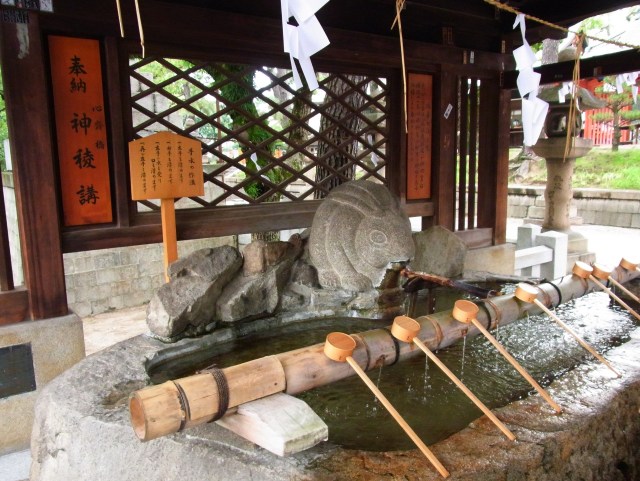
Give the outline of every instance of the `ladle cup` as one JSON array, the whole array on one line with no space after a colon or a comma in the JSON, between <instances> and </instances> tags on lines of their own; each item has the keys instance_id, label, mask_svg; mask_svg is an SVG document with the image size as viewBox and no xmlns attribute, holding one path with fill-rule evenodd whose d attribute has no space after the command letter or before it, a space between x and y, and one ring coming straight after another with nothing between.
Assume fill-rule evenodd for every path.
<instances>
[{"instance_id":1,"label":"ladle cup","mask_svg":"<svg viewBox=\"0 0 640 481\"><path fill-rule=\"evenodd\" d=\"M621 377L621 374L616 371L607 360L602 357L598 352L561 320L541 302L537 298L538 288L529 284L521 283L517 285L515 293L516 298L526 303L532 303L540 308L563 329L574 337L580 345L616 374L617 377Z\"/></svg>"},{"instance_id":2,"label":"ladle cup","mask_svg":"<svg viewBox=\"0 0 640 481\"><path fill-rule=\"evenodd\" d=\"M623 258L622 258L619 265L625 269L631 271L639 271L640 273L640 268L638 268L638 264L628 260L629 259Z\"/></svg>"},{"instance_id":3,"label":"ladle cup","mask_svg":"<svg viewBox=\"0 0 640 481\"><path fill-rule=\"evenodd\" d=\"M573 274L585 279L589 279L593 282L609 295L613 299L621 305L631 314L639 320L640 320L640 315L633 310L632 308L616 295L599 280L609 280L611 271L597 264L592 267L581 261L576 261L572 270Z\"/></svg>"},{"instance_id":4,"label":"ladle cup","mask_svg":"<svg viewBox=\"0 0 640 481\"><path fill-rule=\"evenodd\" d=\"M347 334L339 332L333 332L327 335L324 348L324 352L327 357L338 362L346 362L351 366L361 379L380 401L393 417L400 426L444 478L448 478L450 474L432 452L422 441L393 406L365 373L353 358L352 354L356 346L355 340Z\"/></svg>"},{"instance_id":5,"label":"ladle cup","mask_svg":"<svg viewBox=\"0 0 640 481\"><path fill-rule=\"evenodd\" d=\"M392 335L399 340L404 342L416 344L456 385L505 435L509 439L513 441L516 437L493 413L485 404L472 393L452 371L448 369L444 363L417 337L420 330L420 324L415 320L407 316L397 316L391 328Z\"/></svg>"},{"instance_id":6,"label":"ladle cup","mask_svg":"<svg viewBox=\"0 0 640 481\"><path fill-rule=\"evenodd\" d=\"M469 324L470 323L474 325L512 365L538 392L557 413L561 413L562 409L551 397L518 362L479 322L476 317L479 310L477 306L473 302L465 300L457 300L452 311L452 315L457 321Z\"/></svg>"}]
</instances>

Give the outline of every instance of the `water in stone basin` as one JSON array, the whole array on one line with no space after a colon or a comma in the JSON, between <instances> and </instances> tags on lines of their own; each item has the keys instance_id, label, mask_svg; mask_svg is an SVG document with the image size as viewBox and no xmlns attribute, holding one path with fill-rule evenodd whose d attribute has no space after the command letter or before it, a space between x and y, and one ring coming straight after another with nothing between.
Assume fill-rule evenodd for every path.
<instances>
[{"instance_id":1,"label":"water in stone basin","mask_svg":"<svg viewBox=\"0 0 640 481\"><path fill-rule=\"evenodd\" d=\"M413 358L368 374L375 381L379 378L379 388L418 434L428 444L436 442L463 428L482 414L435 366L430 365L426 377L424 355ZM299 394L329 426L330 442L349 448L373 451L388 451L414 448L413 444L360 380L356 376ZM544 315L531 317L500 327L500 340L542 386L547 386L552 380L585 361L597 362L554 322ZM333 319L317 320L273 330L219 346L218 355L195 369L200 369L207 364L225 367L263 356L323 342L327 333L336 330L354 333L383 326L389 323L376 320ZM496 408L528 395L533 389L481 335L467 339L464 355L464 383L490 408ZM637 325L634 318L617 306L612 306L605 293L594 293L562 305L556 310L556 314L601 353L626 341L630 333ZM462 369L463 343L459 343L437 353L441 360L459 377ZM169 370L153 376L155 382L189 373Z\"/></svg>"}]
</instances>

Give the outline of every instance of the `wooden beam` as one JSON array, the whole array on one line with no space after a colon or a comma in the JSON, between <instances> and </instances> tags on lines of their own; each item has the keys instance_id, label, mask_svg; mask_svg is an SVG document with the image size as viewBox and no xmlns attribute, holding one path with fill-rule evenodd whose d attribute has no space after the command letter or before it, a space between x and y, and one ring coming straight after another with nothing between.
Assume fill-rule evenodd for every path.
<instances>
[{"instance_id":1,"label":"wooden beam","mask_svg":"<svg viewBox=\"0 0 640 481\"><path fill-rule=\"evenodd\" d=\"M433 123L433 148L432 189L435 206L434 218L435 223L453 231L455 230L455 189L456 167L456 136L457 98L458 94L457 87L457 76L443 68L436 84L436 92L434 104Z\"/></svg>"},{"instance_id":2,"label":"wooden beam","mask_svg":"<svg viewBox=\"0 0 640 481\"><path fill-rule=\"evenodd\" d=\"M617 53L587 58L581 60L580 69L581 78L587 78L614 75L640 70L640 51L634 50L628 50ZM541 84L547 84L572 80L574 63L573 61L567 61L538 67L533 70L541 74ZM518 74L518 71L509 71L504 73L504 88L511 89L517 88L516 82Z\"/></svg>"},{"instance_id":3,"label":"wooden beam","mask_svg":"<svg viewBox=\"0 0 640 481\"><path fill-rule=\"evenodd\" d=\"M0 292L0 304L2 308L0 311L0 325L5 325L23 321L28 319L29 315L29 300L28 291L23 287L19 287L10 291Z\"/></svg>"},{"instance_id":4,"label":"wooden beam","mask_svg":"<svg viewBox=\"0 0 640 481\"><path fill-rule=\"evenodd\" d=\"M307 201L299 204L286 203L234 206L211 209L185 209L176 211L177 232L178 240L206 238L272 230L276 226L281 229L290 229L310 226L320 201ZM103 226L66 231L62 233L62 244L64 253L114 247L121 247L162 242L160 212L140 214L137 218L137 224L129 227Z\"/></svg>"},{"instance_id":5,"label":"wooden beam","mask_svg":"<svg viewBox=\"0 0 640 481\"><path fill-rule=\"evenodd\" d=\"M483 82L480 91L480 101L479 148L477 227L493 228L494 244L505 243L506 236L508 166L509 98L509 91L500 90L497 79L493 82Z\"/></svg>"},{"instance_id":6,"label":"wooden beam","mask_svg":"<svg viewBox=\"0 0 640 481\"><path fill-rule=\"evenodd\" d=\"M40 319L64 315L68 313L59 227L58 199L56 193L56 182L57 174L54 168L51 121L48 108L52 101L47 94L48 75L45 69L47 55L43 47L38 14L30 11L29 16L30 22L26 24L1 23L2 63L4 78L4 91L13 158L16 200L23 258L24 275L29 299L31 319Z\"/></svg>"}]
</instances>

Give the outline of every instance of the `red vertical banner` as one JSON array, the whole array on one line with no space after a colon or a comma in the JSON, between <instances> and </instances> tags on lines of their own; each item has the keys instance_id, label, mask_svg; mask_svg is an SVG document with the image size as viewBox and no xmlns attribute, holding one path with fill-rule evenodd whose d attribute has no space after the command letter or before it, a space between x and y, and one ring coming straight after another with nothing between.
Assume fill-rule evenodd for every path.
<instances>
[{"instance_id":1,"label":"red vertical banner","mask_svg":"<svg viewBox=\"0 0 640 481\"><path fill-rule=\"evenodd\" d=\"M432 76L424 74L413 74L408 75L407 100L407 200L425 200L431 198L432 128Z\"/></svg>"},{"instance_id":2,"label":"red vertical banner","mask_svg":"<svg viewBox=\"0 0 640 481\"><path fill-rule=\"evenodd\" d=\"M54 36L49 36L49 50L57 136L56 140L59 160L60 181L64 226L72 226L112 222L112 209L109 170L109 161L100 53L100 46L98 40Z\"/></svg>"}]
</instances>

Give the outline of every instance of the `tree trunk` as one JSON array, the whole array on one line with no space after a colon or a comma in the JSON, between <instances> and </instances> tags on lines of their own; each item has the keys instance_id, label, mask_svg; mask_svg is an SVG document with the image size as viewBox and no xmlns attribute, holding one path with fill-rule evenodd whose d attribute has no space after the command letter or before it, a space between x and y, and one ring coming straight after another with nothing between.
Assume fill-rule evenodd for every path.
<instances>
[{"instance_id":1,"label":"tree trunk","mask_svg":"<svg viewBox=\"0 0 640 481\"><path fill-rule=\"evenodd\" d=\"M613 109L613 128L612 149L613 153L618 151L621 137L620 122L620 113L619 109Z\"/></svg>"},{"instance_id":2,"label":"tree trunk","mask_svg":"<svg viewBox=\"0 0 640 481\"><path fill-rule=\"evenodd\" d=\"M317 166L315 179L321 188L315 192L314 197L318 199L326 197L327 192L339 185L355 178L355 164L350 161L357 154L358 142L353 133L360 131L362 120L352 112L360 112L365 102L365 98L357 91L353 91L344 98L329 105L324 112L320 125L320 131L327 136L328 142L321 139L318 143L318 158L322 159L323 164ZM336 77L328 83L328 89L339 97L349 91L350 85L340 77ZM362 76L348 75L349 81L356 84L364 80ZM333 98L328 96L325 103L333 102Z\"/></svg>"},{"instance_id":3,"label":"tree trunk","mask_svg":"<svg viewBox=\"0 0 640 481\"><path fill-rule=\"evenodd\" d=\"M309 135L309 131L305 127L308 123L300 123L300 119L304 118L311 113L311 104L312 92L308 91L299 94L294 101L291 114L293 118L290 122L299 122L289 131L287 139L290 146L295 147L302 145L307 139ZM288 163L298 170L303 164L307 158L303 152L298 152L290 157Z\"/></svg>"}]
</instances>

